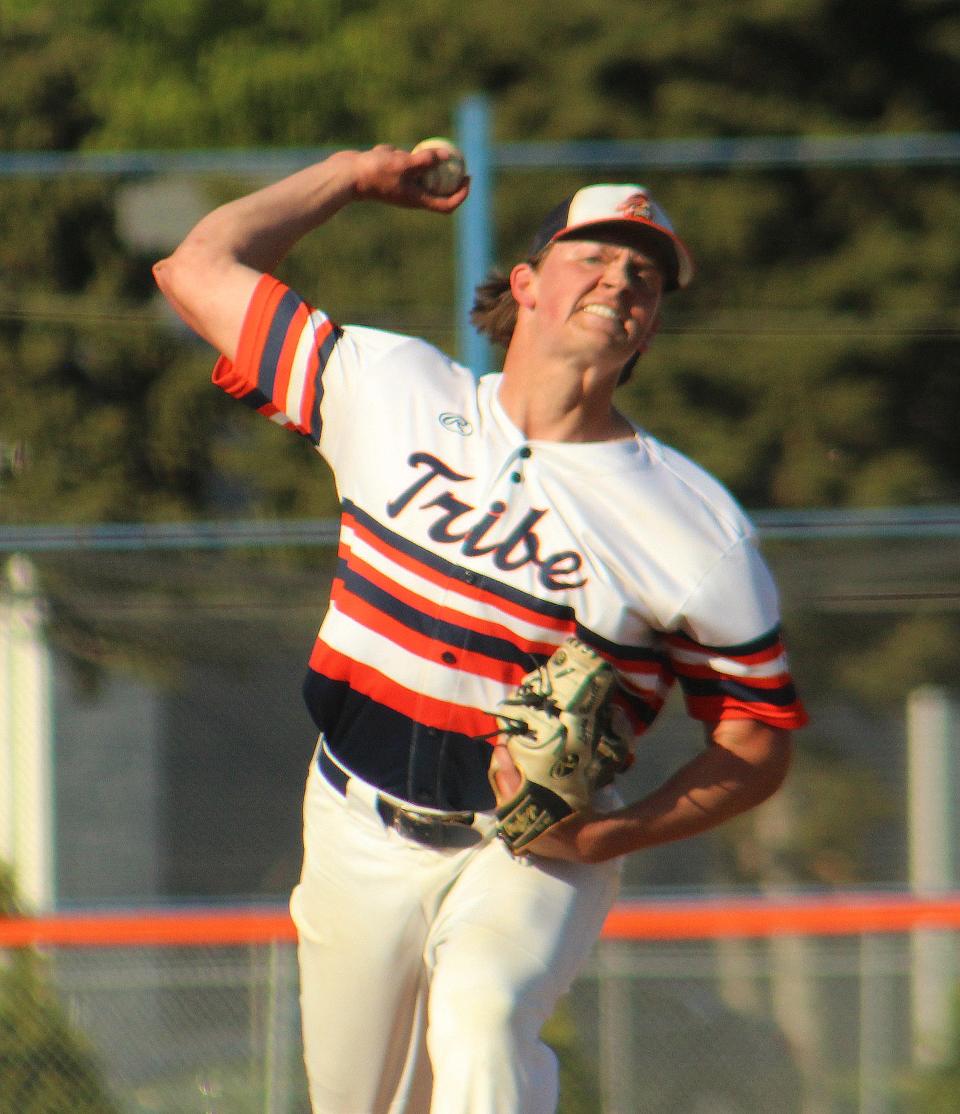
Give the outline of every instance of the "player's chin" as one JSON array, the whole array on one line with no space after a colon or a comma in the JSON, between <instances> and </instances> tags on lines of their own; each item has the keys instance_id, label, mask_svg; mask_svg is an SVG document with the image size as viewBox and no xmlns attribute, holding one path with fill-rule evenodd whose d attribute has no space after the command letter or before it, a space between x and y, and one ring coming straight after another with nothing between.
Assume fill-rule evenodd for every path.
<instances>
[{"instance_id":1,"label":"player's chin","mask_svg":"<svg viewBox=\"0 0 960 1114\"><path fill-rule=\"evenodd\" d=\"M607 321L601 327L590 330L589 342L595 344L598 350L615 362L627 360L644 348L649 330L632 323L613 322Z\"/></svg>"},{"instance_id":2,"label":"player's chin","mask_svg":"<svg viewBox=\"0 0 960 1114\"><path fill-rule=\"evenodd\" d=\"M621 332L604 336L597 334L583 338L577 352L585 362L600 368L608 368L612 371L617 370L639 350L640 345L636 338Z\"/></svg>"}]
</instances>

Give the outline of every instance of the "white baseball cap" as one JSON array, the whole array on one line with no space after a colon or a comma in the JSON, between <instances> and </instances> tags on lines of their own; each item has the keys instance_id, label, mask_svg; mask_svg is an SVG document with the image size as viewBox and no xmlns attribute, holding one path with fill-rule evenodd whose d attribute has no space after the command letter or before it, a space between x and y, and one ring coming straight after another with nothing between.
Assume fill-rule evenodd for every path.
<instances>
[{"instance_id":1,"label":"white baseball cap","mask_svg":"<svg viewBox=\"0 0 960 1114\"><path fill-rule=\"evenodd\" d=\"M667 291L687 287L693 278L694 266L690 252L676 234L664 210L654 201L646 187L635 184L596 184L581 189L563 201L546 216L531 245L531 255L536 254L550 243L566 239L589 239L591 231L614 230L625 235L624 242L643 250L647 248L656 249L656 259L665 269Z\"/></svg>"}]
</instances>

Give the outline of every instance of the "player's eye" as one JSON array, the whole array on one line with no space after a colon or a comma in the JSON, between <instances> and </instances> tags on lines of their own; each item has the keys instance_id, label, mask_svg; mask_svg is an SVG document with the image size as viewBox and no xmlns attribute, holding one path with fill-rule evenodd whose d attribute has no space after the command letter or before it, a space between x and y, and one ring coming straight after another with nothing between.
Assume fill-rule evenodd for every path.
<instances>
[{"instance_id":1,"label":"player's eye","mask_svg":"<svg viewBox=\"0 0 960 1114\"><path fill-rule=\"evenodd\" d=\"M655 292L659 288L661 281L659 272L646 268L638 269L633 270L631 274L631 281L638 287L650 292Z\"/></svg>"}]
</instances>

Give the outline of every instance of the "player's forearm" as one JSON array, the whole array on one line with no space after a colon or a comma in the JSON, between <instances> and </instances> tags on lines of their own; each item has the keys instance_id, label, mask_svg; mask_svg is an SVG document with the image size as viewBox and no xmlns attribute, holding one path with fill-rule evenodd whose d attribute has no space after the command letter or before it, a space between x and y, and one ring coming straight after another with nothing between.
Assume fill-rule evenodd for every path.
<instances>
[{"instance_id":1,"label":"player's forearm","mask_svg":"<svg viewBox=\"0 0 960 1114\"><path fill-rule=\"evenodd\" d=\"M323 224L354 198L357 180L358 152L340 151L326 159L248 195L222 205L200 221L181 246L197 257L226 265L238 263L260 272L271 271L307 233Z\"/></svg>"},{"instance_id":2,"label":"player's forearm","mask_svg":"<svg viewBox=\"0 0 960 1114\"><path fill-rule=\"evenodd\" d=\"M590 813L581 818L573 817L553 835L549 833L536 845L536 854L596 863L651 847L701 834L762 803L780 787L789 767L791 751L790 734L747 721L734 721L716 732L728 745L712 740L707 749L675 773L669 780L643 799L605 815Z\"/></svg>"},{"instance_id":3,"label":"player's forearm","mask_svg":"<svg viewBox=\"0 0 960 1114\"><path fill-rule=\"evenodd\" d=\"M647 797L623 810L618 831L612 837L624 847L622 853L638 850L700 834L762 803L780 787L786 775L790 758L789 740L783 733L776 733L763 753L747 758L724 746L714 743L681 769L662 786Z\"/></svg>"},{"instance_id":4,"label":"player's forearm","mask_svg":"<svg viewBox=\"0 0 960 1114\"><path fill-rule=\"evenodd\" d=\"M338 151L325 160L262 189L218 208L198 223L172 255L154 266L155 280L172 306L191 327L227 357L234 358L247 305L261 274L272 270L302 237L327 221L352 200L370 200L449 215L464 201L469 191L469 179L465 177L451 194L435 194L421 175L446 160L449 152L434 145L413 153L384 143L364 151Z\"/></svg>"},{"instance_id":5,"label":"player's forearm","mask_svg":"<svg viewBox=\"0 0 960 1114\"><path fill-rule=\"evenodd\" d=\"M155 280L170 304L192 329L226 355L233 358L246 308L262 273L273 270L299 240L332 217L357 195L357 153L344 151L269 186L217 208L200 221L170 256L154 265Z\"/></svg>"}]
</instances>

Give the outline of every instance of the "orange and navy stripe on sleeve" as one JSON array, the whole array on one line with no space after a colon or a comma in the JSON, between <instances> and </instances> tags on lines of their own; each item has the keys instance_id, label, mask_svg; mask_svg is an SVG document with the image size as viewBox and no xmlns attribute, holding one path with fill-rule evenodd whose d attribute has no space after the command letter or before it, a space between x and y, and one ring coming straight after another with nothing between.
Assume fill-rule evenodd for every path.
<instances>
[{"instance_id":1,"label":"orange and navy stripe on sleeve","mask_svg":"<svg viewBox=\"0 0 960 1114\"><path fill-rule=\"evenodd\" d=\"M725 719L750 718L783 729L799 728L807 722L807 715L796 695L779 626L757 639L734 647L716 647L704 645L681 633L674 633L666 637L667 649L675 675L679 681L690 715L699 720L713 723Z\"/></svg>"},{"instance_id":2,"label":"orange and navy stripe on sleeve","mask_svg":"<svg viewBox=\"0 0 960 1114\"><path fill-rule=\"evenodd\" d=\"M323 397L323 374L340 334L339 328L323 312L311 308L293 291L271 276L264 275L255 289L243 323L235 363L221 356L214 369L213 382L227 393L285 428L293 430L317 444L321 433L320 405Z\"/></svg>"}]
</instances>

